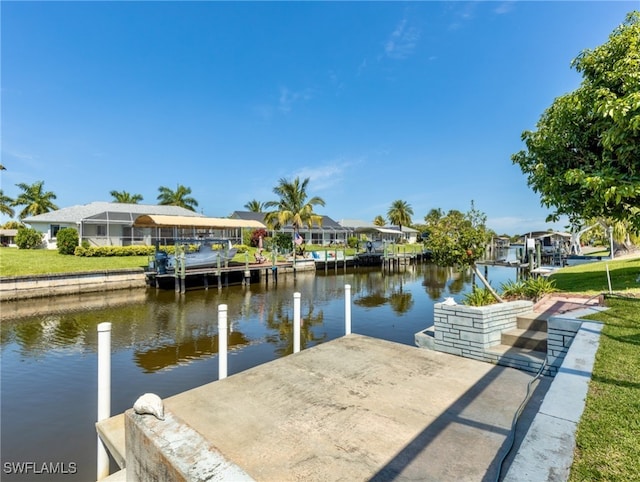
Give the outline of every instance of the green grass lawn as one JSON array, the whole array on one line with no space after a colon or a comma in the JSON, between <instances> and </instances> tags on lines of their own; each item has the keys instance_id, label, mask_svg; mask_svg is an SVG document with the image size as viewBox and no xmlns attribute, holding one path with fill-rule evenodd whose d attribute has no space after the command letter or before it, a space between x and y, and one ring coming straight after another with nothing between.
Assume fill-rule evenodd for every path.
<instances>
[{"instance_id":1,"label":"green grass lawn","mask_svg":"<svg viewBox=\"0 0 640 482\"><path fill-rule=\"evenodd\" d=\"M640 480L640 258L599 262L564 268L550 278L556 281L556 287L563 292L589 294L608 293L607 266L612 291L619 294L604 297L608 310L586 317L604 323L587 397L585 409L578 426L574 459L569 480L573 482L592 481L625 481Z\"/></svg>"},{"instance_id":2,"label":"green grass lawn","mask_svg":"<svg viewBox=\"0 0 640 482\"><path fill-rule=\"evenodd\" d=\"M16 276L34 274L42 274L87 271L98 271L111 269L132 268L141 268L148 265L148 256L114 257L78 257L70 255L61 255L55 250L40 249L36 250L25 250L2 247L0 251L0 276Z\"/></svg>"},{"instance_id":3,"label":"green grass lawn","mask_svg":"<svg viewBox=\"0 0 640 482\"><path fill-rule=\"evenodd\" d=\"M593 481L640 481L640 298L630 299L610 297L606 302L610 310L587 317L604 323L588 393L585 410L579 423L576 440L576 447L570 478L570 482Z\"/></svg>"},{"instance_id":4,"label":"green grass lawn","mask_svg":"<svg viewBox=\"0 0 640 482\"><path fill-rule=\"evenodd\" d=\"M551 279L555 280L555 284L559 291L589 294L595 294L609 291L607 275L608 266L612 292L640 292L640 256L639 258L602 261L567 267L552 275Z\"/></svg>"}]
</instances>

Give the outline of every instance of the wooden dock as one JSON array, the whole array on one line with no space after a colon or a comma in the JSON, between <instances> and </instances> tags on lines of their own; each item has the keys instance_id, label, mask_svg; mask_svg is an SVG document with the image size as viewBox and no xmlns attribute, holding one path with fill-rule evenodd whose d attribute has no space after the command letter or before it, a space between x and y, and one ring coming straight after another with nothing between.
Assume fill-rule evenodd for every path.
<instances>
[{"instance_id":1,"label":"wooden dock","mask_svg":"<svg viewBox=\"0 0 640 482\"><path fill-rule=\"evenodd\" d=\"M183 292L188 288L203 288L216 287L220 288L228 286L254 283L263 281L277 283L278 273L308 269L301 265L294 268L294 262L277 262L273 263L232 264L222 267L214 267L187 269L183 273L177 272L160 273L154 270L150 270L145 273L147 286L163 289L169 289L173 288L178 292Z\"/></svg>"}]
</instances>

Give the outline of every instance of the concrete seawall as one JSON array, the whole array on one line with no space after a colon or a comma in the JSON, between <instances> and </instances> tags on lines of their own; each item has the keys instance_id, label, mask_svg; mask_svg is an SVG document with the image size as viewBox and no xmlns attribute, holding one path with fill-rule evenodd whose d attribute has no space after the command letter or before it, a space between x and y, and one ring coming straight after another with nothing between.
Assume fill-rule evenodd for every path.
<instances>
[{"instance_id":1,"label":"concrete seawall","mask_svg":"<svg viewBox=\"0 0 640 482\"><path fill-rule=\"evenodd\" d=\"M110 270L84 272L4 277L0 278L0 301L6 301L83 293L97 292L131 288L144 288L146 284L144 270L137 268L130 269Z\"/></svg>"}]
</instances>

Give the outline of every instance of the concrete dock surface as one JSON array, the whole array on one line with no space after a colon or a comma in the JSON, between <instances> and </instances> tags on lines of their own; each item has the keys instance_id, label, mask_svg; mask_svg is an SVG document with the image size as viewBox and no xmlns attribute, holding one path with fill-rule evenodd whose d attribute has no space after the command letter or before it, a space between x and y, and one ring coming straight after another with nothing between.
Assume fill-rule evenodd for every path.
<instances>
[{"instance_id":1,"label":"concrete dock surface","mask_svg":"<svg viewBox=\"0 0 640 482\"><path fill-rule=\"evenodd\" d=\"M479 481L495 480L499 462L505 452L514 414L524 398L533 375L522 371L419 348L352 334L165 399L165 410L195 431L225 458L257 481L356 481L360 480ZM525 433L550 381L541 379L535 396L522 419L519 438Z\"/></svg>"}]
</instances>

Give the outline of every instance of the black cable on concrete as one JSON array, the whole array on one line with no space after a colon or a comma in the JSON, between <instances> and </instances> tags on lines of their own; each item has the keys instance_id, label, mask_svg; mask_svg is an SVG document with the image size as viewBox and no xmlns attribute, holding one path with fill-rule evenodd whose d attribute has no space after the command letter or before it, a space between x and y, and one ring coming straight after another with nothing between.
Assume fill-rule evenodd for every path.
<instances>
[{"instance_id":1,"label":"black cable on concrete","mask_svg":"<svg viewBox=\"0 0 640 482\"><path fill-rule=\"evenodd\" d=\"M501 477L504 462L513 448L513 445L515 441L515 431L518 420L521 414L532 395L531 390L532 385L542 374L547 364L548 360L546 356L542 365L534 377L528 383L525 397L516 411L513 418L511 428L508 439L508 448L499 461L495 482L499 482ZM637 300L640 298L614 293L603 292L595 295L590 298L584 303L585 305L590 301L595 298L602 295L612 297Z\"/></svg>"},{"instance_id":2,"label":"black cable on concrete","mask_svg":"<svg viewBox=\"0 0 640 482\"><path fill-rule=\"evenodd\" d=\"M527 384L527 391L525 397L514 414L508 440L508 448L499 461L495 482L499 482L502 472L503 465L505 460L512 450L515 439L515 433L518 420L521 414L532 395L531 388L532 384L541 376L547 364L547 356L536 374Z\"/></svg>"}]
</instances>

